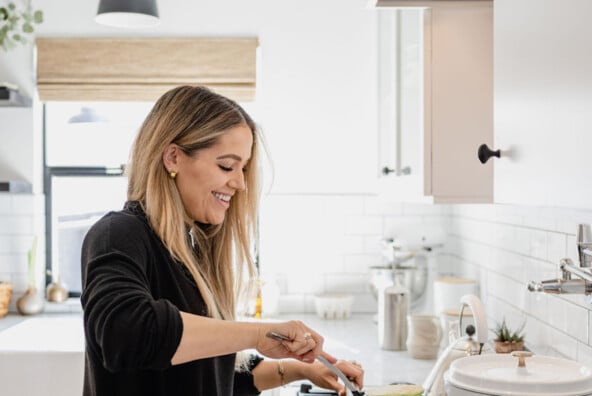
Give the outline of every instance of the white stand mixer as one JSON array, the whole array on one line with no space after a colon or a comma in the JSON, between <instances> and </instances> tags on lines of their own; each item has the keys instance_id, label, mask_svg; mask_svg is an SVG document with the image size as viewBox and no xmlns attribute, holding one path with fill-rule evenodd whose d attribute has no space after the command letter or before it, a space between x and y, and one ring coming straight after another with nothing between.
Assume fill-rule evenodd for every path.
<instances>
[{"instance_id":1,"label":"white stand mixer","mask_svg":"<svg viewBox=\"0 0 592 396\"><path fill-rule=\"evenodd\" d=\"M492 349L487 343L488 331L487 320L483 306L478 297L472 294L468 294L461 297L461 319L459 323L459 338L453 342L452 340L446 349L442 351L436 363L427 378L423 383L424 393L425 396L439 396L446 395L444 387L444 374L448 369L452 361L467 356L485 353L493 353ZM462 329L462 313L467 305L473 314L475 326L469 324L465 330ZM461 336L466 331L467 336Z\"/></svg>"}]
</instances>

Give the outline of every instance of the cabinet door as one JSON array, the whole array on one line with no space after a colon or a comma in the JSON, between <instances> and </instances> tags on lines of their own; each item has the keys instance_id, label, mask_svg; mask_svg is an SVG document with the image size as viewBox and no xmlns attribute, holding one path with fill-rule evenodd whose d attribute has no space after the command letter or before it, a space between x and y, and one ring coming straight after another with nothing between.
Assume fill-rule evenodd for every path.
<instances>
[{"instance_id":1,"label":"cabinet door","mask_svg":"<svg viewBox=\"0 0 592 396\"><path fill-rule=\"evenodd\" d=\"M506 203L587 208L592 207L590 180L589 149L592 145L592 25L590 19L592 4L591 0L495 0L495 147L502 149L502 158L495 161L495 202Z\"/></svg>"},{"instance_id":2,"label":"cabinet door","mask_svg":"<svg viewBox=\"0 0 592 396\"><path fill-rule=\"evenodd\" d=\"M477 149L482 142L491 145L493 138L493 8L491 4L470 4L464 7L436 7L431 10L431 54L429 92L429 106L431 110L431 119L428 125L426 143L430 143L431 169L431 178L426 180L426 190L432 194L436 202L463 203L493 202L493 163L481 164L477 158Z\"/></svg>"},{"instance_id":3,"label":"cabinet door","mask_svg":"<svg viewBox=\"0 0 592 396\"><path fill-rule=\"evenodd\" d=\"M493 202L493 163L480 164L477 158L477 149L482 142L491 145L493 138L493 9L491 3L481 2L464 6L428 8L424 10L411 8L397 8L393 14L381 17L381 34L380 111L381 140L387 144L381 147L381 166L395 169L387 177L394 186L392 190L407 197L415 197L408 189L413 188L416 197L431 196L435 203ZM394 44L384 45L390 36ZM396 26L388 30L385 26ZM416 178L420 183L413 183Z\"/></svg>"},{"instance_id":4,"label":"cabinet door","mask_svg":"<svg viewBox=\"0 0 592 396\"><path fill-rule=\"evenodd\" d=\"M429 32L429 24L424 17L423 10L415 8L387 8L379 12L379 115L379 128L380 144L379 148L380 186L382 193L387 193L405 201L418 201L431 202L431 198L424 198L423 183L425 170L424 165L424 73L425 52L429 53Z\"/></svg>"}]
</instances>

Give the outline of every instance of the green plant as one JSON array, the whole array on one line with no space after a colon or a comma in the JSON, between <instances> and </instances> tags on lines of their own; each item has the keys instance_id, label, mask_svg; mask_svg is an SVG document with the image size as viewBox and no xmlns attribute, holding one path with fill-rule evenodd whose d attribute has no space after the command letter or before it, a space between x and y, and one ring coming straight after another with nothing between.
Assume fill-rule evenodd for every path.
<instances>
[{"instance_id":1,"label":"green plant","mask_svg":"<svg viewBox=\"0 0 592 396\"><path fill-rule=\"evenodd\" d=\"M513 331L508 327L504 318L501 323L496 323L496 327L493 329L491 329L495 335L495 341L506 342L511 342L515 343L524 341L525 334L523 332L526 322L523 323L517 330Z\"/></svg>"},{"instance_id":2,"label":"green plant","mask_svg":"<svg viewBox=\"0 0 592 396\"><path fill-rule=\"evenodd\" d=\"M14 49L18 44L26 44L29 42L28 37L34 33L34 25L43 23L43 11L33 9L32 0L21 0L21 4L19 7L12 0L5 5L0 2L0 47L6 50Z\"/></svg>"}]
</instances>

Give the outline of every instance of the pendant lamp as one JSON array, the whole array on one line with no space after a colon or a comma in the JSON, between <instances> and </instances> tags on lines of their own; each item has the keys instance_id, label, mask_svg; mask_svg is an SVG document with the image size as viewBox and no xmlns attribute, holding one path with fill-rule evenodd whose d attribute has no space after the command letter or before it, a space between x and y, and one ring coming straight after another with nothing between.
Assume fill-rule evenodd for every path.
<instances>
[{"instance_id":1,"label":"pendant lamp","mask_svg":"<svg viewBox=\"0 0 592 396\"><path fill-rule=\"evenodd\" d=\"M69 118L68 121L69 124L78 123L101 123L108 122L108 119L104 116L98 113L92 108L86 107L82 107L80 113Z\"/></svg>"},{"instance_id":2,"label":"pendant lamp","mask_svg":"<svg viewBox=\"0 0 592 396\"><path fill-rule=\"evenodd\" d=\"M156 0L100 0L97 15L94 20L100 24L108 26L126 28L138 28L151 27L160 24Z\"/></svg>"}]
</instances>

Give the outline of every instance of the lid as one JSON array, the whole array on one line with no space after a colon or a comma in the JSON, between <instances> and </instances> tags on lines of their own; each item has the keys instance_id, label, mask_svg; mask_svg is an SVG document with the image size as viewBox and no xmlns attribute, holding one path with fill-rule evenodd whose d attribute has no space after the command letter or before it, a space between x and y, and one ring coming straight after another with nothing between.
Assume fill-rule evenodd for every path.
<instances>
[{"instance_id":1,"label":"lid","mask_svg":"<svg viewBox=\"0 0 592 396\"><path fill-rule=\"evenodd\" d=\"M476 283L475 279L466 278L454 277L442 277L434 280L435 282L446 283Z\"/></svg>"},{"instance_id":2,"label":"lid","mask_svg":"<svg viewBox=\"0 0 592 396\"><path fill-rule=\"evenodd\" d=\"M449 308L451 309L446 309L441 311L442 314L448 316L460 317L461 310L457 308ZM472 317L473 313L471 311L469 307L465 308L463 312L463 316L468 316Z\"/></svg>"},{"instance_id":3,"label":"lid","mask_svg":"<svg viewBox=\"0 0 592 396\"><path fill-rule=\"evenodd\" d=\"M445 380L458 388L491 395L504 395L541 396L545 395L562 396L576 396L592 394L592 369L578 362L564 359L538 355L526 358L524 367L518 367L519 359L511 354L487 354L460 358L452 362L449 370L445 375Z\"/></svg>"}]
</instances>

